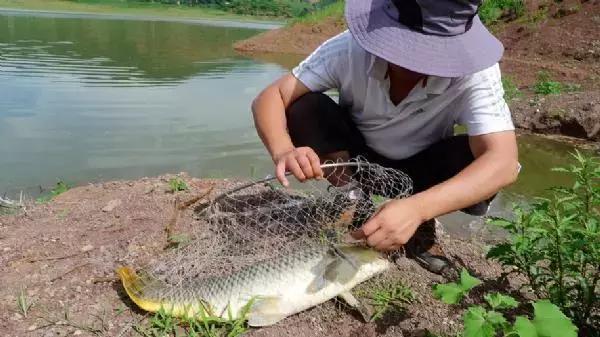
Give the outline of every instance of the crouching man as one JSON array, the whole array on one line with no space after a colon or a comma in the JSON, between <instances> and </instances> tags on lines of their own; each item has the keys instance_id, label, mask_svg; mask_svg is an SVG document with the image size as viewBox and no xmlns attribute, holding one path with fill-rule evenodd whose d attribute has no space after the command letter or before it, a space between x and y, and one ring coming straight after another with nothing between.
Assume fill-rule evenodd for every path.
<instances>
[{"instance_id":1,"label":"crouching man","mask_svg":"<svg viewBox=\"0 0 600 337\"><path fill-rule=\"evenodd\" d=\"M276 166L276 175L283 185L287 185L286 170L301 181L324 176L319 164L326 160L348 159L360 155L380 165L401 170L413 179L414 196L388 203L353 234L378 250L389 251L405 247L408 254L432 272L442 273L449 263L435 240L435 217L458 210L475 215L485 215L492 198L499 190L515 181L519 169L516 140L510 112L504 99L498 62L503 54L503 45L487 31L476 13L482 0L347 0L345 15L349 30L325 42L289 74L285 75L262 91L253 104L255 125ZM454 124L466 125L469 135L454 136ZM336 88L339 92L339 105L322 92Z\"/></svg>"}]
</instances>

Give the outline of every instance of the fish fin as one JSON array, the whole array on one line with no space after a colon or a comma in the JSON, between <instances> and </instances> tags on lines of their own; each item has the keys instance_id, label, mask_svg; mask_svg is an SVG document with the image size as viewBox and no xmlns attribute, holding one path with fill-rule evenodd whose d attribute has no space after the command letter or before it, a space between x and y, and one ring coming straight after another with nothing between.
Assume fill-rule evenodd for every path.
<instances>
[{"instance_id":1,"label":"fish fin","mask_svg":"<svg viewBox=\"0 0 600 337\"><path fill-rule=\"evenodd\" d=\"M145 293L149 286L155 287L161 281L151 278L148 274L142 273L139 276L131 267L120 267L116 271L120 278L127 294L132 301L141 308L147 311L154 312L158 311L164 305L159 300L148 298Z\"/></svg>"},{"instance_id":2,"label":"fish fin","mask_svg":"<svg viewBox=\"0 0 600 337\"><path fill-rule=\"evenodd\" d=\"M359 300L349 291L345 291L337 295L341 298L350 306L357 310L361 315L365 322L370 322L373 316L372 309L370 308Z\"/></svg>"},{"instance_id":3,"label":"fish fin","mask_svg":"<svg viewBox=\"0 0 600 337\"><path fill-rule=\"evenodd\" d=\"M354 278L359 269L359 265L358 261L351 256L340 251L334 252L336 259L331 263L326 266L324 273L324 277L327 281L336 283L341 284L345 284Z\"/></svg>"},{"instance_id":4,"label":"fish fin","mask_svg":"<svg viewBox=\"0 0 600 337\"><path fill-rule=\"evenodd\" d=\"M282 314L281 307L281 301L280 297L273 296L271 297L261 297L257 298L255 302L252 306L248 315L248 325L253 326L267 326L272 325L278 322L286 317L286 315Z\"/></svg>"},{"instance_id":5,"label":"fish fin","mask_svg":"<svg viewBox=\"0 0 600 337\"><path fill-rule=\"evenodd\" d=\"M323 289L327 285L327 281L323 275L318 275L308 286L306 290L308 294L313 294Z\"/></svg>"},{"instance_id":6,"label":"fish fin","mask_svg":"<svg viewBox=\"0 0 600 337\"><path fill-rule=\"evenodd\" d=\"M311 282L307 288L307 293L315 293L323 289L330 283L336 282L342 284L348 283L358 270L345 258L337 255L336 258L327 263L323 269L316 275L315 279Z\"/></svg>"}]
</instances>

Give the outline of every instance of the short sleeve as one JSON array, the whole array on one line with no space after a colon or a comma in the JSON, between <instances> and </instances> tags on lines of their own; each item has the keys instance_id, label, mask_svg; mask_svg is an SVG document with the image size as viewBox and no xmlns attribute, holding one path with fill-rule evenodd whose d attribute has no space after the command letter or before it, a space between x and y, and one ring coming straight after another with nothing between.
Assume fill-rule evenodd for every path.
<instances>
[{"instance_id":1,"label":"short sleeve","mask_svg":"<svg viewBox=\"0 0 600 337\"><path fill-rule=\"evenodd\" d=\"M510 111L504 97L504 92L501 80L500 69L498 64L474 74L464 79L464 89L459 99L457 109L458 114L457 119L457 123L467 126L468 135L473 136L504 131L514 130L514 126L512 120Z\"/></svg>"},{"instance_id":2,"label":"short sleeve","mask_svg":"<svg viewBox=\"0 0 600 337\"><path fill-rule=\"evenodd\" d=\"M348 72L343 68L349 64L344 59L348 54L348 49L350 34L346 31L326 41L296 67L292 70L292 74L313 92L322 92L331 89L338 88L341 81L341 75Z\"/></svg>"}]
</instances>

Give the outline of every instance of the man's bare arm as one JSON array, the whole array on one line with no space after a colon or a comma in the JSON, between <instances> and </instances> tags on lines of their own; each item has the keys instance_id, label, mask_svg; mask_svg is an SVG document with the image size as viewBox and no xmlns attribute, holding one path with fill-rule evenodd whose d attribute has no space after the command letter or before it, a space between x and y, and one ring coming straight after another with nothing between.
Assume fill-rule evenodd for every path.
<instances>
[{"instance_id":1,"label":"man's bare arm","mask_svg":"<svg viewBox=\"0 0 600 337\"><path fill-rule=\"evenodd\" d=\"M506 131L471 137L469 139L471 149L476 159L456 176L423 192L412 197L420 204L426 219L430 219L456 210L464 208L491 197L504 187L514 182L518 174L518 150L514 131Z\"/></svg>"},{"instance_id":2,"label":"man's bare arm","mask_svg":"<svg viewBox=\"0 0 600 337\"><path fill-rule=\"evenodd\" d=\"M287 74L270 85L259 94L252 104L252 108L256 129L276 165L276 176L282 184L289 185L285 175L285 171L290 171L301 181L315 177L320 177L324 174L320 168L319 158L311 148L295 148L287 130L286 110L296 99L311 91L291 74Z\"/></svg>"},{"instance_id":3,"label":"man's bare arm","mask_svg":"<svg viewBox=\"0 0 600 337\"><path fill-rule=\"evenodd\" d=\"M380 250L397 250L411 238L420 224L435 217L470 206L490 197L506 186L515 181L518 173L518 153L515 134L512 130L485 135L470 137L470 143L471 149L476 159L468 166L455 176L446 181L408 198L388 202L353 235L358 239L364 238L370 246Z\"/></svg>"}]
</instances>

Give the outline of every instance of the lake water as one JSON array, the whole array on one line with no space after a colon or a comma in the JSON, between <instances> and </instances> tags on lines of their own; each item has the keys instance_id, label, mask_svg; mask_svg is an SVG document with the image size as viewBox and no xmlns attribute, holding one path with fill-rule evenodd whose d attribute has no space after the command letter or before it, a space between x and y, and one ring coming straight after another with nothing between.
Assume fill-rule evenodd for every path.
<instances>
[{"instance_id":1,"label":"lake water","mask_svg":"<svg viewBox=\"0 0 600 337\"><path fill-rule=\"evenodd\" d=\"M35 194L39 186L46 188L62 179L71 184L113 179L122 179L184 171L201 177L264 176L272 171L271 163L254 130L249 107L252 100L261 89L298 61L298 57L273 55L254 60L237 54L230 48L234 41L244 39L260 32L260 25L246 24L242 26L216 22L210 25L136 20L87 18L59 15L0 12L0 193L26 190ZM550 184L566 182L559 174L550 174L547 168L565 163L570 146L528 135L520 139L521 161L524 167L519 182L509 190L509 194L530 195L538 193Z\"/></svg>"}]
</instances>

